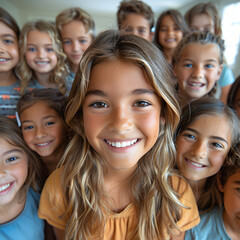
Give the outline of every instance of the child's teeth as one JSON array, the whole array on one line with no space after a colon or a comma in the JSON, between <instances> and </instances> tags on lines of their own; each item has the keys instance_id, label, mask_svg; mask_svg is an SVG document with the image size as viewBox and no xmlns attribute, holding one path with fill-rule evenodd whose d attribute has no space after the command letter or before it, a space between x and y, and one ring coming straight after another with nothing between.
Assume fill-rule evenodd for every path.
<instances>
[{"instance_id":1,"label":"child's teeth","mask_svg":"<svg viewBox=\"0 0 240 240\"><path fill-rule=\"evenodd\" d=\"M0 188L0 192L6 189L10 186L10 183L5 185L1 187Z\"/></svg>"},{"instance_id":2,"label":"child's teeth","mask_svg":"<svg viewBox=\"0 0 240 240\"><path fill-rule=\"evenodd\" d=\"M130 146L136 143L137 141L137 139L135 139L131 141L118 142L114 142L108 141L106 140L107 143L112 146L115 147L119 148L124 147Z\"/></svg>"}]
</instances>

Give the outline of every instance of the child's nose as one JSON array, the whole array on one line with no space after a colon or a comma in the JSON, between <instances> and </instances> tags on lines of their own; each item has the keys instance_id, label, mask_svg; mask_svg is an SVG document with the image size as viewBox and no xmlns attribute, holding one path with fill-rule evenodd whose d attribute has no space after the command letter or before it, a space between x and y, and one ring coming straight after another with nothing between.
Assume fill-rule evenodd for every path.
<instances>
[{"instance_id":1,"label":"child's nose","mask_svg":"<svg viewBox=\"0 0 240 240\"><path fill-rule=\"evenodd\" d=\"M73 49L74 51L78 51L81 50L80 43L77 41L73 41Z\"/></svg>"},{"instance_id":2,"label":"child's nose","mask_svg":"<svg viewBox=\"0 0 240 240\"><path fill-rule=\"evenodd\" d=\"M201 141L197 141L193 146L191 152L192 155L198 159L204 159L206 157L207 153L207 144L205 142Z\"/></svg>"},{"instance_id":3,"label":"child's nose","mask_svg":"<svg viewBox=\"0 0 240 240\"><path fill-rule=\"evenodd\" d=\"M46 55L46 51L43 49L39 49L38 52L38 57L40 58L44 58Z\"/></svg>"},{"instance_id":4,"label":"child's nose","mask_svg":"<svg viewBox=\"0 0 240 240\"><path fill-rule=\"evenodd\" d=\"M131 120L130 114L129 114L120 107L119 108L112 112L111 118L111 124L110 129L115 132L121 134L123 134L129 131L133 126L133 124Z\"/></svg>"},{"instance_id":5,"label":"child's nose","mask_svg":"<svg viewBox=\"0 0 240 240\"><path fill-rule=\"evenodd\" d=\"M47 136L47 132L45 128L43 127L38 127L36 128L35 137L39 139L41 138L45 138L43 137Z\"/></svg>"},{"instance_id":6,"label":"child's nose","mask_svg":"<svg viewBox=\"0 0 240 240\"><path fill-rule=\"evenodd\" d=\"M195 66L193 67L192 76L195 78L203 78L204 76L204 69L200 66Z\"/></svg>"}]
</instances>

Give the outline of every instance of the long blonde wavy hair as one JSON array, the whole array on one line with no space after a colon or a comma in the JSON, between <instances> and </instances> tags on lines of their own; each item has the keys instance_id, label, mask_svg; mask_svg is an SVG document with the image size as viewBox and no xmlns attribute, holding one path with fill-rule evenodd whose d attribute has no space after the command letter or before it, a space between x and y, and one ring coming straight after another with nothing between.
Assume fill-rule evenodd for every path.
<instances>
[{"instance_id":1,"label":"long blonde wavy hair","mask_svg":"<svg viewBox=\"0 0 240 240\"><path fill-rule=\"evenodd\" d=\"M140 67L145 73L156 93L162 101L163 114L166 120L166 124L161 124L158 139L150 151L139 160L138 166L133 175L132 190L139 220L138 225L131 239L153 239L154 237L163 238L164 234L162 230L166 228L169 235L173 233L177 228L176 222L180 219L182 206L179 200L179 194L172 189L171 182L171 176L178 174L173 169L175 161L175 148L173 140L173 134L177 126L179 119L179 106L174 93L174 89L168 66L158 48L147 41L137 36L123 34L113 30L109 30L100 34L84 54L79 66L79 68L70 93L69 100L66 110L66 122L75 132L74 136L66 150L61 162L61 166L63 171L61 177L61 186L65 195L66 212L66 216L70 216L65 231L65 239L72 240L91 238L90 232L99 231L99 237L103 233L104 221L102 194L103 184L103 172L104 166L103 161L91 146L85 136L83 124L83 105L88 87L91 69L98 64L107 61L116 60L133 63ZM91 226L99 226L95 228Z\"/></svg>"},{"instance_id":2,"label":"long blonde wavy hair","mask_svg":"<svg viewBox=\"0 0 240 240\"><path fill-rule=\"evenodd\" d=\"M30 82L34 76L34 72L28 65L25 58L25 54L27 49L27 37L30 31L37 30L48 34L52 41L53 49L56 54L57 58L57 65L52 72L49 82L57 84L59 90L65 95L66 89L65 79L69 72L69 71L66 65L66 56L63 51L61 43L56 30L56 27L50 22L42 20L38 20L36 21L27 22L22 28L19 40L20 55L20 59L19 63L17 67L17 73L21 81L21 93L23 94L27 88Z\"/></svg>"}]
</instances>

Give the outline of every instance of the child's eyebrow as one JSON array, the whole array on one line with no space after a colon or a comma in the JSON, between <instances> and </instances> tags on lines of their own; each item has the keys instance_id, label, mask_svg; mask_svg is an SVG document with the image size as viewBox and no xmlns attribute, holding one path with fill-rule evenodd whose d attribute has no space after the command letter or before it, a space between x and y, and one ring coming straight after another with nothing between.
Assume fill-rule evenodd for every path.
<instances>
[{"instance_id":1,"label":"child's eyebrow","mask_svg":"<svg viewBox=\"0 0 240 240\"><path fill-rule=\"evenodd\" d=\"M0 36L3 37L9 37L15 39L15 37L13 35L9 34L4 34Z\"/></svg>"},{"instance_id":2,"label":"child's eyebrow","mask_svg":"<svg viewBox=\"0 0 240 240\"><path fill-rule=\"evenodd\" d=\"M11 150L4 152L3 155L9 155L10 154L18 152L16 153L22 153L24 152L20 149L11 149Z\"/></svg>"},{"instance_id":3,"label":"child's eyebrow","mask_svg":"<svg viewBox=\"0 0 240 240\"><path fill-rule=\"evenodd\" d=\"M42 119L46 120L44 119L53 118L57 118L57 116L52 115L54 116L50 115L48 116L46 116L42 118ZM24 121L20 121L23 123L34 122L33 120L22 120Z\"/></svg>"},{"instance_id":4,"label":"child's eyebrow","mask_svg":"<svg viewBox=\"0 0 240 240\"><path fill-rule=\"evenodd\" d=\"M210 136L210 138L218 140L223 141L228 145L227 139L226 141L224 138L217 136ZM191 128L187 128L184 130L188 130L194 132L195 134L199 134L199 132Z\"/></svg>"},{"instance_id":5,"label":"child's eyebrow","mask_svg":"<svg viewBox=\"0 0 240 240\"><path fill-rule=\"evenodd\" d=\"M136 95L145 94L149 94L153 95L157 94L152 90L148 89L136 89L132 91L132 94ZM91 90L87 92L86 95L87 96L91 95L95 95L103 97L105 97L108 95L103 92L104 91L98 90Z\"/></svg>"}]
</instances>

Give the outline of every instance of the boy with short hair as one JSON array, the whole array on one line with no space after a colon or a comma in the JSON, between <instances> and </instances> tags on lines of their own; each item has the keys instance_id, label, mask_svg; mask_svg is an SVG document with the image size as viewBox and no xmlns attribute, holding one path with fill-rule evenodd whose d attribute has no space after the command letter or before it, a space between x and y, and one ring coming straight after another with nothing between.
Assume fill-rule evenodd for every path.
<instances>
[{"instance_id":1,"label":"boy with short hair","mask_svg":"<svg viewBox=\"0 0 240 240\"><path fill-rule=\"evenodd\" d=\"M153 34L152 30L154 23L154 14L150 6L149 6L145 3L141 1L133 0L129 1L123 1L121 2L117 12L117 16L118 26L119 30L123 30L127 33L137 35L149 41L152 41Z\"/></svg>"},{"instance_id":2,"label":"boy with short hair","mask_svg":"<svg viewBox=\"0 0 240 240\"><path fill-rule=\"evenodd\" d=\"M62 41L64 51L67 56L71 73L70 75L73 79L77 71L80 60L84 52L92 42L95 36L95 25L94 21L90 15L86 12L80 8L76 7L74 8L70 8L65 10L58 14L56 18L56 26Z\"/></svg>"}]
</instances>

